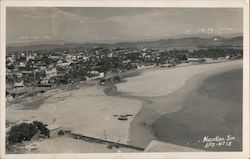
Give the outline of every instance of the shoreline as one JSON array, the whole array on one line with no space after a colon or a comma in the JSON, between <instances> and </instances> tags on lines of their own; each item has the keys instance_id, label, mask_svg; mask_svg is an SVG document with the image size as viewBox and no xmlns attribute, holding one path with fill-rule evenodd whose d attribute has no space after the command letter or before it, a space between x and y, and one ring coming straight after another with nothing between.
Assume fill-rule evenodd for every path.
<instances>
[{"instance_id":1,"label":"shoreline","mask_svg":"<svg viewBox=\"0 0 250 159\"><path fill-rule=\"evenodd\" d=\"M176 112L182 108L182 103L187 96L191 93L193 93L197 90L204 80L208 79L207 78L221 74L225 72L229 72L233 69L237 69L237 67L229 68L225 67L221 69L207 71L200 73L196 74L190 78L186 80L184 85L166 95L149 97L137 96L132 95L126 92L122 93L118 91L119 95L117 96L124 98L135 99L143 101L143 105L139 112L137 113L130 126L130 139L128 143L132 145L146 147L151 140L157 139L154 134L152 126L156 120L166 113ZM167 104L167 107L162 106ZM121 94L126 94L124 95Z\"/></svg>"},{"instance_id":2,"label":"shoreline","mask_svg":"<svg viewBox=\"0 0 250 159\"><path fill-rule=\"evenodd\" d=\"M22 102L23 103L33 102L37 100L41 100L41 98L47 98L45 97L51 94L48 92L52 92L60 90L64 91L75 90L80 88L85 87L96 85L98 85L96 81L97 80L89 80L91 81L86 81L82 83L77 83L76 86L69 84L60 86L50 87L36 87L37 90L35 90L36 95L29 96L23 97L18 97L18 98L11 101L6 101L6 107ZM112 86L120 83L124 83L127 82L126 78L132 78L140 75L146 72L149 72L166 69L166 68L162 68L159 66L150 66L145 68L124 72L125 73L111 75L110 77L120 76L122 80L118 82L109 83L107 86ZM222 60L218 60L216 61L208 61L204 63L190 64L180 64L174 67L168 68L167 69L173 69L183 67L187 67L199 65L217 64L218 63L233 62L231 61ZM46 92L38 94L39 91L43 90ZM33 89L28 87L24 89ZM38 96L41 95L42 97L40 97ZM235 60L233 61L237 61L239 60ZM104 91L106 94L105 90ZM114 95L116 94L115 92Z\"/></svg>"},{"instance_id":3,"label":"shoreline","mask_svg":"<svg viewBox=\"0 0 250 159\"><path fill-rule=\"evenodd\" d=\"M183 92L183 87L177 86L178 89L166 95L158 96L136 96L128 92L120 91L116 82L105 86L101 86L93 85L89 87L81 87L78 89L71 91L58 92L57 94L53 94L50 98L45 100L45 101L39 109L35 110L14 110L10 110L11 114L7 114L6 118L10 115L11 119L22 119L29 120L40 119L50 123L55 117L57 125L63 124L63 127L70 128L77 132L95 137L105 138L102 127L107 127L106 131L108 135L108 139L116 142L125 143L135 146L146 147L152 139L156 139L153 133L152 126L157 119L165 113L177 111L182 107L170 103L174 101L174 94L179 94L179 91ZM187 68L191 69L194 67L209 66L205 64L199 65L192 65L180 67L161 69L156 68L145 70L137 70L133 77L123 78L119 84L124 84L129 83L131 78L137 78L143 76L144 73L151 73L169 70L181 70ZM123 114L125 113L130 114L134 115L126 122L117 121L111 114ZM204 78L203 73L200 73L187 80L188 81L197 78L196 76L200 76ZM88 121L91 123L73 123L77 122L76 117L83 121ZM84 112L81 108L89 112L95 113L90 115L82 113ZM68 117L67 115L71 110L76 115ZM232 63L241 63L241 61L232 61ZM168 107L163 107L162 104L168 104ZM112 89L109 93L104 89ZM60 116L63 116L68 119L66 121ZM45 113L50 118L44 118ZM75 107L68 108L74 103ZM124 111L124 105L128 109ZM169 99L166 103L166 96ZM187 85L192 89L192 85ZM65 98L62 102L61 98ZM116 132L118 128L120 132ZM83 128L76 128L80 126ZM53 99L57 99L54 102ZM100 122L100 124L94 124ZM25 114L20 114L21 112Z\"/></svg>"},{"instance_id":4,"label":"shoreline","mask_svg":"<svg viewBox=\"0 0 250 159\"><path fill-rule=\"evenodd\" d=\"M81 88L75 90L69 91L60 91L55 94L51 94L51 96L43 102L39 108L35 109L18 109L26 106L24 105L14 106L8 107L7 112L6 119L10 122L18 123L25 122L30 122L37 120L49 125L54 125L59 126L66 130L72 130L72 132L92 137L126 144L129 139L129 127L130 123L134 116L139 110L141 106L141 102L137 100L119 99L115 97L107 96L103 91L103 87L95 85L94 86ZM120 121L115 115L123 115L125 114L130 114L133 116L129 116L127 121ZM110 152L108 148L102 145L103 149L99 152ZM45 148L47 144L39 144L35 142L38 145L42 145L43 152L48 149ZM83 145L88 146L95 146L91 144L93 143L84 142ZM51 147L53 144L49 143L50 141L45 140L41 142L48 143ZM55 145L59 147L58 151L65 149L59 145Z\"/></svg>"},{"instance_id":5,"label":"shoreline","mask_svg":"<svg viewBox=\"0 0 250 159\"><path fill-rule=\"evenodd\" d=\"M181 102L182 108L177 111L164 114L154 122L154 129L159 140L169 143L201 149L207 151L241 151L242 136L240 135L242 132L242 86L239 84L242 83L242 68L236 68L231 70L226 70L223 72L214 74L205 78L200 78L200 83L193 91L189 92L185 98ZM228 134L237 138L232 141L232 145L228 146L224 146L206 147L206 141L204 144L203 138L208 137L212 138L214 137L227 138ZM227 80L222 80L225 78L231 78ZM237 84L233 88L233 84ZM238 94L238 98L234 96ZM166 125L163 128L162 125Z\"/></svg>"}]
</instances>

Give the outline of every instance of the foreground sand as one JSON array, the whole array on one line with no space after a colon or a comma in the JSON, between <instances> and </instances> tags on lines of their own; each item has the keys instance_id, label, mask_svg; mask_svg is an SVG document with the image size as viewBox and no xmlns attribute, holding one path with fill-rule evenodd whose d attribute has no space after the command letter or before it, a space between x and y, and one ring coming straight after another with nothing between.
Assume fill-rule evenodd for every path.
<instances>
[{"instance_id":1,"label":"foreground sand","mask_svg":"<svg viewBox=\"0 0 250 159\"><path fill-rule=\"evenodd\" d=\"M30 143L25 147L25 153L59 153L57 152L66 153L101 153L99 152L107 153L126 152L139 152L136 150L125 148L120 147L120 148L113 147L111 148L107 148L107 145L103 144L96 143L84 141L82 140L73 139L67 136L56 137L58 138L47 139Z\"/></svg>"},{"instance_id":2,"label":"foreground sand","mask_svg":"<svg viewBox=\"0 0 250 159\"><path fill-rule=\"evenodd\" d=\"M89 87L84 87L77 90L69 91L64 91L58 90L50 94L52 95L42 103L38 109L21 109L26 107L22 104L7 107L7 120L15 122L33 121L36 120L41 121L49 125L54 124L67 129L73 130L73 132L78 133L89 136L98 138L105 139L117 142L126 143L129 139L129 127L133 117L129 117L129 121L123 121L117 120L117 118L112 115L130 114L134 115L140 110L142 102L141 101L125 99L115 97L107 96L103 93L103 88L97 86L93 86Z\"/></svg>"}]
</instances>

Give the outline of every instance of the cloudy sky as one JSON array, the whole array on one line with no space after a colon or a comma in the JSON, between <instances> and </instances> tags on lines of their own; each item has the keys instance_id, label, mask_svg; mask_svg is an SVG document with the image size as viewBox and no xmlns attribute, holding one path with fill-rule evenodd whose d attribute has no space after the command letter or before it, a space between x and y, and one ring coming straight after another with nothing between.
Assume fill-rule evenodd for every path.
<instances>
[{"instance_id":1,"label":"cloudy sky","mask_svg":"<svg viewBox=\"0 0 250 159\"><path fill-rule=\"evenodd\" d=\"M233 8L229 9L222 8L212 9L208 9L204 8L200 9L169 8L75 8L35 7L12 7L7 9L7 43L18 43L40 41L56 41L61 40L67 42L76 42L80 43L91 42L105 42L110 43L122 41L135 41L151 39L157 39L179 35L204 34L228 34L241 33L243 25L243 14L242 10Z\"/></svg>"}]
</instances>

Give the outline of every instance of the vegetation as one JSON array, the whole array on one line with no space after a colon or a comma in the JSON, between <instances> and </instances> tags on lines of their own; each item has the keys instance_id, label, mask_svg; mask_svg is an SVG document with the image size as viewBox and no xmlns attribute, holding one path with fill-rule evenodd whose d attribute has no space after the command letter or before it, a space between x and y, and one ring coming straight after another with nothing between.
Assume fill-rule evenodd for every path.
<instances>
[{"instance_id":1,"label":"vegetation","mask_svg":"<svg viewBox=\"0 0 250 159\"><path fill-rule=\"evenodd\" d=\"M42 134L46 136L47 137L49 137L49 130L45 127L48 126L44 124L41 122L35 121L31 123L23 123L13 126L7 134L7 144L12 145L16 143L22 143L24 141L30 141L32 137L36 135L37 134Z\"/></svg>"},{"instance_id":2,"label":"vegetation","mask_svg":"<svg viewBox=\"0 0 250 159\"><path fill-rule=\"evenodd\" d=\"M37 132L36 127L32 124L25 123L21 123L21 124L13 126L10 130L10 133L9 131L7 141L11 144L17 143L21 143L23 141L29 141Z\"/></svg>"}]
</instances>

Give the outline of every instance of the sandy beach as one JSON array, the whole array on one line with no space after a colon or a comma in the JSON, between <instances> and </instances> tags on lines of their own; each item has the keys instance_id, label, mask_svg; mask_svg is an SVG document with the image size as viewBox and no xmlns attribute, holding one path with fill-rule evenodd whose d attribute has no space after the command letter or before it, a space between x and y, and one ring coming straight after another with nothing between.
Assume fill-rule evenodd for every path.
<instances>
[{"instance_id":1,"label":"sandy beach","mask_svg":"<svg viewBox=\"0 0 250 159\"><path fill-rule=\"evenodd\" d=\"M118 85L118 91L126 90L126 94L129 94L135 98L134 96L138 96L138 99L143 99L150 102L145 102L144 106L136 116L136 117L131 124L130 144L137 145L145 148L152 139L156 139L152 125L154 125L155 121L165 114L169 114L177 112L185 106L184 101L189 95L194 93L203 83L203 81L210 77L218 75L222 73L238 69L242 69L242 61L234 61L230 62L211 64L207 64L183 67L172 69L158 70L152 73L148 72L139 76L127 79L129 81ZM141 87L137 87L133 82L138 83L138 79L149 82L149 84L144 84L147 82L141 82ZM139 96L138 92L143 92L147 89L146 96ZM153 82L152 78L153 79L157 79L158 82ZM175 128L170 131L175 134ZM128 88L133 88L132 87L138 88L129 90ZM176 81L180 81L179 86ZM179 116L180 121L183 116ZM173 71L175 70L179 70L175 73ZM160 124L158 128L164 125ZM180 74L182 78L178 78ZM191 108L188 112L192 112ZM172 80L175 78L177 80ZM214 110L216 113L216 108Z\"/></svg>"},{"instance_id":2,"label":"sandy beach","mask_svg":"<svg viewBox=\"0 0 250 159\"><path fill-rule=\"evenodd\" d=\"M204 76L210 76L228 70L233 69L233 68L242 66L242 61L233 61L229 62L226 62L206 64L196 65L191 65L183 67L167 68L158 69L153 71L148 71L139 76L134 77L126 78L127 82L125 83L117 84L118 90L118 91L123 92L129 93L134 96L155 97L166 95L171 93L184 86L186 81L188 80L195 75L203 73Z\"/></svg>"},{"instance_id":3,"label":"sandy beach","mask_svg":"<svg viewBox=\"0 0 250 159\"><path fill-rule=\"evenodd\" d=\"M120 147L121 148L112 147L112 149L107 148L107 145L103 144L95 143L91 142L91 143L86 141L74 139L71 138L66 136L60 136L60 137L49 139L34 142L28 143L25 147L25 153L31 154L34 153L48 153L46 154L53 153L101 153L99 152L107 153L126 152L139 152L139 151L131 149Z\"/></svg>"},{"instance_id":4,"label":"sandy beach","mask_svg":"<svg viewBox=\"0 0 250 159\"><path fill-rule=\"evenodd\" d=\"M121 93L120 97L114 96L109 96L104 93L104 87L98 86L87 86L73 91L53 90L46 93L48 97L34 109L26 103L14 104L7 107L6 120L14 122L27 122L36 120L41 121L47 124L55 124L66 129L70 129L74 132L94 137L122 143L126 143L137 146L146 147L149 142L155 138L152 128L152 124L161 116L166 113L175 112L181 108L182 97L173 106L172 102L177 100L171 98L176 93L183 88L188 81L192 80L193 84L185 87L185 91L179 95L185 97L187 92L194 90L200 82L208 77L230 70L242 67L242 61L232 61L220 63L194 65L182 67L168 68L163 68L147 71L138 76L126 78L126 82L115 84ZM129 117L128 121L120 121L113 115L122 115L124 114L132 114L133 116ZM60 152L60 150L53 149L53 152ZM103 149L99 149L100 152L107 152Z\"/></svg>"},{"instance_id":5,"label":"sandy beach","mask_svg":"<svg viewBox=\"0 0 250 159\"><path fill-rule=\"evenodd\" d=\"M54 124L59 126L65 129L73 130L73 132L90 136L98 138L105 139L117 142L126 143L129 139L129 130L130 122L133 118L133 116L130 117L128 121L120 121L112 115L129 114L135 115L141 107L142 102L134 100L122 99L104 95L103 88L96 86L92 86L90 87L84 87L77 90L69 91L65 91L57 90L57 92L51 93L51 97L47 99L36 109L27 109L31 106L26 107L26 105L18 104L7 107L7 120L15 122L27 122L36 120L41 121L49 125Z\"/></svg>"}]
</instances>

